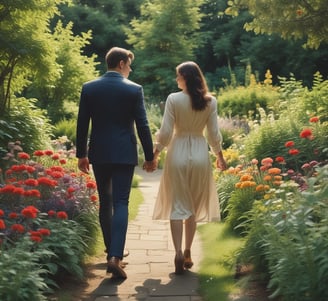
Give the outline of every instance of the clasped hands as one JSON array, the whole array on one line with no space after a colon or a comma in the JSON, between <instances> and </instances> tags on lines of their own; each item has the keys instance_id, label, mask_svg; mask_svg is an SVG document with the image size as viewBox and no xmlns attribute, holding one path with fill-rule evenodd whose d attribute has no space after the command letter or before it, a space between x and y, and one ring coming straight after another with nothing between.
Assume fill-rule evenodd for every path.
<instances>
[{"instance_id":1,"label":"clasped hands","mask_svg":"<svg viewBox=\"0 0 328 301\"><path fill-rule=\"evenodd\" d=\"M154 152L154 157L152 161L145 161L143 165L143 169L147 171L148 172L152 172L156 170L158 166L158 158L160 151L158 151L155 147Z\"/></svg>"},{"instance_id":2,"label":"clasped hands","mask_svg":"<svg viewBox=\"0 0 328 301\"><path fill-rule=\"evenodd\" d=\"M156 159L152 160L154 161L145 161L143 165L143 169L147 171L148 172L152 172L156 170L157 168L158 163Z\"/></svg>"}]
</instances>

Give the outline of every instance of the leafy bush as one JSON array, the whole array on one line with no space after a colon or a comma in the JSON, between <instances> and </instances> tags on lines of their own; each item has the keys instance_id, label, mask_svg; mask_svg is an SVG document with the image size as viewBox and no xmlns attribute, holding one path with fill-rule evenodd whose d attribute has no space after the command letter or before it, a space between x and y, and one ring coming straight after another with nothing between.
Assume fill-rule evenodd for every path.
<instances>
[{"instance_id":1,"label":"leafy bush","mask_svg":"<svg viewBox=\"0 0 328 301\"><path fill-rule=\"evenodd\" d=\"M66 149L70 149L73 145L71 144L76 145L76 120L74 119L66 120L68 119L64 119L55 124L55 126L53 132L53 134L57 139L61 137L67 137L66 145Z\"/></svg>"},{"instance_id":2,"label":"leafy bush","mask_svg":"<svg viewBox=\"0 0 328 301\"><path fill-rule=\"evenodd\" d=\"M328 165L321 168L317 166L316 171L311 177L306 178L306 190L300 191L297 186L287 182L278 189L270 192L269 200L259 202L252 209L252 223L247 238L247 242L241 253L241 258L247 263L252 263L256 265L262 260L262 269L266 265L264 269L270 276L268 287L272 293L271 297L279 296L284 300L310 301L314 300L323 301L328 299L328 291L326 285L328 278L328 242L326 235L328 224Z\"/></svg>"},{"instance_id":3,"label":"leafy bush","mask_svg":"<svg viewBox=\"0 0 328 301\"><path fill-rule=\"evenodd\" d=\"M224 117L229 117L252 118L258 119L260 116L256 116L258 107L260 107L266 110L272 107L274 103L278 100L279 96L278 92L270 86L257 84L253 84L247 87L227 88L221 91L218 96L218 112L219 116Z\"/></svg>"},{"instance_id":4,"label":"leafy bush","mask_svg":"<svg viewBox=\"0 0 328 301\"><path fill-rule=\"evenodd\" d=\"M270 157L275 158L279 156L283 156L287 165L286 168L290 168L297 169L305 163L311 160L324 161L328 159L328 123L326 122L322 123L313 116L305 125L296 119L286 118L275 120L268 120L263 122L258 128L253 130L245 139L243 152L249 159L256 158L261 159L265 157ZM290 143L291 147L285 147L288 140Z\"/></svg>"},{"instance_id":5,"label":"leafy bush","mask_svg":"<svg viewBox=\"0 0 328 301\"><path fill-rule=\"evenodd\" d=\"M53 257L55 254L46 249L39 249L31 251L35 243L27 237L25 237L16 244L15 248L6 249L2 247L0 250L0 300L5 301L30 300L39 301L44 301L48 299L44 295L50 291L51 291L44 279L48 277L49 270L44 267L40 266L40 258L46 258Z\"/></svg>"},{"instance_id":6,"label":"leafy bush","mask_svg":"<svg viewBox=\"0 0 328 301\"><path fill-rule=\"evenodd\" d=\"M50 136L52 129L52 127L46 117L44 117L44 112L36 107L34 104L36 100L21 98L15 98L12 102L10 113L10 115L6 115L1 118L3 118L0 122L1 127L0 132L0 156L2 157L6 152L6 148L9 142L14 141L20 141L26 151L30 153L36 149L41 149L50 147Z\"/></svg>"}]
</instances>

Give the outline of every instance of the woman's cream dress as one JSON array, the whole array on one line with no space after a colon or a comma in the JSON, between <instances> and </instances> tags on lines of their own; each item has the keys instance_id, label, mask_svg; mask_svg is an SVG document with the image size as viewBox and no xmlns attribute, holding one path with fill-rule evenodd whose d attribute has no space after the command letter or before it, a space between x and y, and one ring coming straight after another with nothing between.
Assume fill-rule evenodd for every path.
<instances>
[{"instance_id":1,"label":"woman's cream dress","mask_svg":"<svg viewBox=\"0 0 328 301\"><path fill-rule=\"evenodd\" d=\"M162 124L160 129L156 136L156 149L161 150L167 146L167 154L161 179L158 194L153 213L153 219L164 219L181 220L186 219L194 214L196 221L211 221L220 219L219 204L217 193L212 171L212 165L210 161L208 144L214 153L218 153L221 149L221 145L222 137L218 127L217 114L217 103L214 96L205 110L201 111L193 111L191 105L191 101L188 95L183 92L177 92L169 95L166 102Z\"/></svg>"}]
</instances>

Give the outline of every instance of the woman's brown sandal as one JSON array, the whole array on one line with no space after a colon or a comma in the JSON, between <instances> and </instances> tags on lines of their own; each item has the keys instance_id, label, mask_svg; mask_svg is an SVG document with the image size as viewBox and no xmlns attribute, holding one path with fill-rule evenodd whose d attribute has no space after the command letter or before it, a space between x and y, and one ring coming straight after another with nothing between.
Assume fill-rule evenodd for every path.
<instances>
[{"instance_id":1,"label":"woman's brown sandal","mask_svg":"<svg viewBox=\"0 0 328 301\"><path fill-rule=\"evenodd\" d=\"M193 266L193 262L191 258L191 255L190 250L185 250L184 253L184 267L185 269L189 269Z\"/></svg>"},{"instance_id":2,"label":"woman's brown sandal","mask_svg":"<svg viewBox=\"0 0 328 301\"><path fill-rule=\"evenodd\" d=\"M183 257L181 250L180 253L176 254L174 262L175 264L175 274L179 275L183 274L184 270L184 255Z\"/></svg>"}]
</instances>

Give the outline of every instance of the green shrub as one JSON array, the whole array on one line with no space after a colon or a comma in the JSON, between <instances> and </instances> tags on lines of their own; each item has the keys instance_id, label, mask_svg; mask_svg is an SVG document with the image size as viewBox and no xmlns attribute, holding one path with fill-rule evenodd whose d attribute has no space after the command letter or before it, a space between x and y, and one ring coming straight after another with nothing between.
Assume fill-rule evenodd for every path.
<instances>
[{"instance_id":1,"label":"green shrub","mask_svg":"<svg viewBox=\"0 0 328 301\"><path fill-rule=\"evenodd\" d=\"M265 110L272 108L273 104L278 100L279 96L276 90L270 86L255 85L251 85L247 87L228 88L221 91L218 96L218 114L223 117L235 117L237 116L241 118L260 118L256 115L257 113L257 108L261 107Z\"/></svg>"},{"instance_id":2,"label":"green shrub","mask_svg":"<svg viewBox=\"0 0 328 301\"><path fill-rule=\"evenodd\" d=\"M49 270L40 265L40 258L51 258L56 255L48 249L37 249L32 251L34 244L27 236L26 238L17 243L15 248L7 250L3 248L0 249L0 300L5 301L21 301L25 300L42 301L48 300L46 299L45 294L50 292L51 290L43 279L49 276Z\"/></svg>"},{"instance_id":3,"label":"green shrub","mask_svg":"<svg viewBox=\"0 0 328 301\"><path fill-rule=\"evenodd\" d=\"M270 297L279 297L284 301L294 300L303 301L323 301L328 299L328 291L326 285L328 281L328 242L327 238L328 218L328 165L317 169L315 176L307 178L307 190L301 191L289 182L272 192L269 199L263 202L259 202L253 207L251 216L252 222L246 239L246 243L241 253L241 257L244 263L257 265L257 270L268 272L269 278L268 287L272 293Z\"/></svg>"},{"instance_id":4,"label":"green shrub","mask_svg":"<svg viewBox=\"0 0 328 301\"><path fill-rule=\"evenodd\" d=\"M14 98L13 96L10 115L4 115L0 121L1 128L0 131L0 154L2 158L5 153L8 143L14 141L20 141L22 146L27 152L31 152L37 149L47 148L50 147L50 136L52 131L52 127L50 124L43 111L34 106L35 100L22 98Z\"/></svg>"},{"instance_id":5,"label":"green shrub","mask_svg":"<svg viewBox=\"0 0 328 301\"><path fill-rule=\"evenodd\" d=\"M56 123L56 124L53 131L53 135L57 138L62 137L67 137L68 141L65 143L67 143L66 147L67 149L71 148L71 144L76 145L76 120L74 119L66 120L68 119L64 119Z\"/></svg>"}]
</instances>

